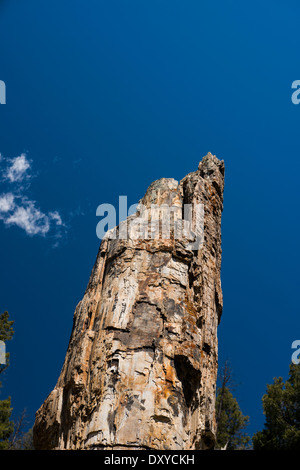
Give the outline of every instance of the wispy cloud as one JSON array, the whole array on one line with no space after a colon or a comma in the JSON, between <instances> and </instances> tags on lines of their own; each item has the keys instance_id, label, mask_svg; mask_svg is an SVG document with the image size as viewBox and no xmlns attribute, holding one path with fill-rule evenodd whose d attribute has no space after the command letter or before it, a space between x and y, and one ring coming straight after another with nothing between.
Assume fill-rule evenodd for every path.
<instances>
[{"instance_id":1,"label":"wispy cloud","mask_svg":"<svg viewBox=\"0 0 300 470\"><path fill-rule=\"evenodd\" d=\"M13 159L8 161L9 165L8 166L4 171L3 173L5 178L12 183L16 182L20 182L24 180L26 177L29 178L29 174L28 174L27 170L29 170L31 166L30 163L25 154L21 154L21 155Z\"/></svg>"},{"instance_id":2,"label":"wispy cloud","mask_svg":"<svg viewBox=\"0 0 300 470\"><path fill-rule=\"evenodd\" d=\"M24 153L13 159L5 159L0 153L1 175L1 184L6 187L0 196L0 220L2 220L6 227L16 226L22 229L30 236L38 235L43 236L50 235L56 240L55 247L57 244L57 240L61 238L66 230L66 227L59 212L56 209L47 213L41 210L36 201L32 200L27 194L32 176L32 163Z\"/></svg>"},{"instance_id":3,"label":"wispy cloud","mask_svg":"<svg viewBox=\"0 0 300 470\"><path fill-rule=\"evenodd\" d=\"M0 216L1 218L1 213L5 214L6 213L13 209L14 205L14 195L11 193L7 193L0 196Z\"/></svg>"}]
</instances>

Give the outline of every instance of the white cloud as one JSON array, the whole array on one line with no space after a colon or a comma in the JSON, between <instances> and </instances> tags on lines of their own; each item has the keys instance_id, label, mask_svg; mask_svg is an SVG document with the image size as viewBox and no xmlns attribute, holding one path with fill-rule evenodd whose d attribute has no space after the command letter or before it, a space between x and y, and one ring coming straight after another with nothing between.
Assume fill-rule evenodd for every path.
<instances>
[{"instance_id":1,"label":"white cloud","mask_svg":"<svg viewBox=\"0 0 300 470\"><path fill-rule=\"evenodd\" d=\"M12 210L14 206L14 195L11 193L7 193L0 196L0 213L5 213Z\"/></svg>"},{"instance_id":2,"label":"white cloud","mask_svg":"<svg viewBox=\"0 0 300 470\"><path fill-rule=\"evenodd\" d=\"M23 184L24 179L29 180L31 176L29 172L31 165L25 154L21 155L11 160L6 160L2 155L0 159L2 167L2 180L8 187L9 191L3 192L0 196L0 218L6 226L17 226L25 231L27 235L33 236L38 235L45 236L49 234L53 235L56 240L61 238L66 228L58 211L56 210L45 213L38 207L37 203L28 197L27 193L30 184Z\"/></svg>"},{"instance_id":3,"label":"white cloud","mask_svg":"<svg viewBox=\"0 0 300 470\"><path fill-rule=\"evenodd\" d=\"M21 154L21 155L11 160L10 163L11 163L6 170L4 174L5 178L9 180L12 183L17 182L21 182L25 177L29 177L27 171L30 167L30 163L27 159L26 155L25 154Z\"/></svg>"},{"instance_id":4,"label":"white cloud","mask_svg":"<svg viewBox=\"0 0 300 470\"><path fill-rule=\"evenodd\" d=\"M25 230L28 235L38 235L36 234L44 235L48 232L50 228L49 217L33 206L35 205L30 200L27 206L18 206L10 216L5 219L5 224L9 226L10 225L16 225L21 228Z\"/></svg>"},{"instance_id":5,"label":"white cloud","mask_svg":"<svg viewBox=\"0 0 300 470\"><path fill-rule=\"evenodd\" d=\"M52 212L49 212L49 216L52 220L56 221L56 225L61 226L59 225L63 225L62 220L60 214L56 211Z\"/></svg>"},{"instance_id":6,"label":"white cloud","mask_svg":"<svg viewBox=\"0 0 300 470\"><path fill-rule=\"evenodd\" d=\"M45 236L49 232L56 227L65 227L62 221L60 214L56 211L47 213L43 213L36 205L35 201L31 201L25 197L16 196L10 193L0 195L0 219L4 222L6 226L10 226L15 225L23 229L29 235L40 235Z\"/></svg>"}]
</instances>

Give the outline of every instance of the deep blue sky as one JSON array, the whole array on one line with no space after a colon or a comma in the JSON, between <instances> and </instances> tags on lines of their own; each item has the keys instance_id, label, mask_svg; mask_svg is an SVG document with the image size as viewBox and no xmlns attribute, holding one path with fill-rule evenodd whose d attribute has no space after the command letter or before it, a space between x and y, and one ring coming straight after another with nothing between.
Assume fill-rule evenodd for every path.
<instances>
[{"instance_id":1,"label":"deep blue sky","mask_svg":"<svg viewBox=\"0 0 300 470\"><path fill-rule=\"evenodd\" d=\"M74 309L84 293L98 249L96 207L103 203L117 204L119 195L127 195L129 205L138 202L152 181L162 177L173 177L178 180L197 168L198 162L209 151L225 161L226 170L222 235L222 281L224 309L219 331L220 363L230 359L238 387L235 392L243 412L250 416L250 434L263 427L261 398L274 376L287 377L292 341L300 338L299 301L299 237L300 107L291 103L291 83L300 78L299 55L299 3L295 1L241 1L117 0L63 0L39 1L1 0L0 5L0 79L6 82L8 104L0 106L0 145L2 176L9 162L23 153L30 162L31 179L25 194L42 212L57 211L67 226L57 247L52 234L30 236L20 227L0 222L0 311L8 310L15 323L15 337L7 346L12 362L2 381L1 399L11 395L15 418L26 408L32 426L35 413L55 384L60 372L71 332ZM8 192L8 184L2 177L0 195Z\"/></svg>"}]
</instances>

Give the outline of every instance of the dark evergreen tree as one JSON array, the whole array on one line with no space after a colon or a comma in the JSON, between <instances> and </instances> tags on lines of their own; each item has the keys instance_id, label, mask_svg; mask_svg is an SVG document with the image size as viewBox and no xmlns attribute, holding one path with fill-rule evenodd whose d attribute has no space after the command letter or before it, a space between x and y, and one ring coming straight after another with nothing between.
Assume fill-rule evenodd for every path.
<instances>
[{"instance_id":1,"label":"dark evergreen tree","mask_svg":"<svg viewBox=\"0 0 300 470\"><path fill-rule=\"evenodd\" d=\"M11 405L10 398L8 398L8 399L0 401L0 450L4 450L9 448L10 447L9 438L11 434L13 431L13 422L10 420L11 416L12 409L10 405Z\"/></svg>"},{"instance_id":2,"label":"dark evergreen tree","mask_svg":"<svg viewBox=\"0 0 300 470\"><path fill-rule=\"evenodd\" d=\"M254 434L253 439L254 450L300 450L300 363L298 365L291 363L289 370L289 376L285 383L282 378L274 378L274 383L267 386L266 394L262 397L263 408L266 420L265 421L264 429Z\"/></svg>"},{"instance_id":3,"label":"dark evergreen tree","mask_svg":"<svg viewBox=\"0 0 300 470\"><path fill-rule=\"evenodd\" d=\"M216 405L217 438L216 447L218 449L235 450L240 450L249 448L251 440L245 430L248 424L249 418L248 416L244 416L239 406L230 389L232 386L232 371L227 360L219 376L221 384L217 390Z\"/></svg>"},{"instance_id":4,"label":"dark evergreen tree","mask_svg":"<svg viewBox=\"0 0 300 470\"><path fill-rule=\"evenodd\" d=\"M14 426L11 420L11 416L12 410L11 405L11 401L10 397L0 401L0 449L8 449L10 444L9 443L9 438L13 430ZM3 312L5 313L0 314L0 341L6 342L12 339L14 332L12 327L14 322L9 320L9 316L8 312ZM6 353L5 359L5 363L0 365L0 375L8 367L9 363L9 353ZM0 383L0 389L1 387L1 381Z\"/></svg>"}]
</instances>

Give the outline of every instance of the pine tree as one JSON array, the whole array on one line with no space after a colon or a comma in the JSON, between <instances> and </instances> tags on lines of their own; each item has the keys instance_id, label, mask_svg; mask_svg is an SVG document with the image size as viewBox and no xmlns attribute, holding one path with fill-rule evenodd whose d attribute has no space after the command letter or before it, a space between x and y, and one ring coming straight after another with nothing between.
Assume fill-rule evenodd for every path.
<instances>
[{"instance_id":1,"label":"pine tree","mask_svg":"<svg viewBox=\"0 0 300 470\"><path fill-rule=\"evenodd\" d=\"M289 376L286 382L283 381L282 377L274 378L274 383L267 386L267 391L262 400L265 417L266 417L264 429L256 433L253 437L254 450L300 450L300 364L295 364L291 363L289 369Z\"/></svg>"},{"instance_id":2,"label":"pine tree","mask_svg":"<svg viewBox=\"0 0 300 470\"><path fill-rule=\"evenodd\" d=\"M9 448L10 447L9 438L14 429L13 423L10 419L12 410L11 406L10 396L8 399L0 401L0 450L4 450Z\"/></svg>"},{"instance_id":3,"label":"pine tree","mask_svg":"<svg viewBox=\"0 0 300 470\"><path fill-rule=\"evenodd\" d=\"M244 416L239 406L230 389L232 386L232 372L227 360L219 377L222 385L217 389L216 406L216 416L217 428L216 449L236 450L240 450L249 448L250 438L245 431L249 420L249 416Z\"/></svg>"},{"instance_id":4,"label":"pine tree","mask_svg":"<svg viewBox=\"0 0 300 470\"><path fill-rule=\"evenodd\" d=\"M14 427L13 423L10 418L11 418L12 409L11 406L11 400L9 396L7 399L0 401L0 449L4 450L9 448L9 438L12 432ZM9 316L8 312L3 312L5 313L0 314L0 340L4 342L12 339L14 332L12 326L14 322L9 320ZM0 364L0 375L8 367L9 363L9 353L6 353L6 359L5 364ZM0 386L1 388L1 381Z\"/></svg>"}]
</instances>

